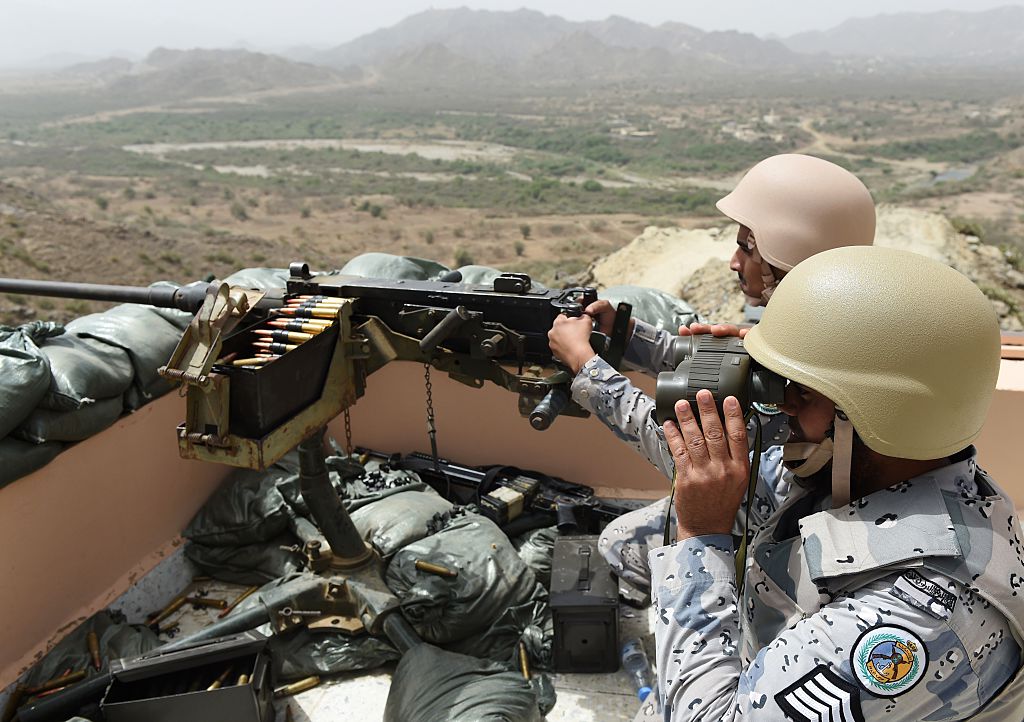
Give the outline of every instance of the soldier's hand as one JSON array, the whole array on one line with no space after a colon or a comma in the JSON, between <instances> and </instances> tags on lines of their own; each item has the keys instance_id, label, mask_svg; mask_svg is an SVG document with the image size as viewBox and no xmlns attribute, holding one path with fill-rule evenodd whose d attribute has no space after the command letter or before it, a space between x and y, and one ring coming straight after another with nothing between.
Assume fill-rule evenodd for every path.
<instances>
[{"instance_id":1,"label":"soldier's hand","mask_svg":"<svg viewBox=\"0 0 1024 722\"><path fill-rule=\"evenodd\" d=\"M603 299L599 299L585 308L584 313L592 318L596 321L596 330L608 336L612 333L616 311L609 301ZM632 317L629 319L626 337L627 342L632 336L635 325L635 321Z\"/></svg>"},{"instance_id":2,"label":"soldier's hand","mask_svg":"<svg viewBox=\"0 0 1024 722\"><path fill-rule=\"evenodd\" d=\"M687 326L680 326L678 335L683 336L687 336L705 334L709 333L716 337L737 336L743 339L749 330L748 328L740 328L733 324L710 324L695 322Z\"/></svg>"},{"instance_id":3,"label":"soldier's hand","mask_svg":"<svg viewBox=\"0 0 1024 722\"><path fill-rule=\"evenodd\" d=\"M549 346L554 356L571 369L576 374L589 359L596 355L590 344L590 338L593 328L593 319L588 314L576 317L571 317L563 315L556 317L552 326L548 333Z\"/></svg>"},{"instance_id":4,"label":"soldier's hand","mask_svg":"<svg viewBox=\"0 0 1024 722\"><path fill-rule=\"evenodd\" d=\"M696 394L701 423L699 427L687 400L677 401L675 408L678 424L669 419L664 425L665 438L675 463L675 495L674 502L678 523L678 540L709 534L727 534L731 532L734 519L746 492L749 472L749 462L746 430L740 405L735 397L727 397L724 402L724 426L710 391L702 390Z\"/></svg>"}]
</instances>

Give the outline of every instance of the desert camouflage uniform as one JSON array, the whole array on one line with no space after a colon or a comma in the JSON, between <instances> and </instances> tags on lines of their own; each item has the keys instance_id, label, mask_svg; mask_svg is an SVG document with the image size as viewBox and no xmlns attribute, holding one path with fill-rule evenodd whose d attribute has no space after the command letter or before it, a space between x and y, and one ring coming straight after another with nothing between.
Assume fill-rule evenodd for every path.
<instances>
[{"instance_id":1,"label":"desert camouflage uniform","mask_svg":"<svg viewBox=\"0 0 1024 722\"><path fill-rule=\"evenodd\" d=\"M654 417L655 401L599 357L595 357L585 364L572 383L572 394L575 401L593 413L619 438L634 448L670 480L674 474L674 464L665 442L663 432ZM668 504L667 497L651 505L620 517L603 531L599 541L599 549L622 579L645 591L650 590L650 570L647 563L648 550L661 545ZM623 358L626 368L652 374L673 370L671 350L673 335L637 319L634 332ZM788 434L788 417L780 413L772 415L762 414L762 446L782 443ZM765 505L770 501L757 497L755 504Z\"/></svg>"},{"instance_id":2,"label":"desert camouflage uniform","mask_svg":"<svg viewBox=\"0 0 1024 722\"><path fill-rule=\"evenodd\" d=\"M656 614L657 666L665 720L856 721L1007 720L1024 720L1024 674L1007 685L1020 668L1024 618L1024 553L1021 530L1011 501L976 464L973 449L946 466L831 510L829 495L788 484L778 462L779 449L766 451L758 492L772 503L751 510L751 527L756 530L747 559L744 588L738 597L732 535L711 535L692 538L650 551Z\"/></svg>"}]
</instances>

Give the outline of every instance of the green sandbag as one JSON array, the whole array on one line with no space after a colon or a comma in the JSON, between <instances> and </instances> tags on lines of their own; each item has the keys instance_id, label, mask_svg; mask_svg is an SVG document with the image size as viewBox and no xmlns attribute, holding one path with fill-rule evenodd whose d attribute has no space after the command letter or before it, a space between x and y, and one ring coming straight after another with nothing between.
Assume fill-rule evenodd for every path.
<instances>
[{"instance_id":1,"label":"green sandbag","mask_svg":"<svg viewBox=\"0 0 1024 722\"><path fill-rule=\"evenodd\" d=\"M84 337L95 339L125 350L128 354L135 374L132 385L125 394L125 407L130 410L136 409L170 390L174 385L158 375L157 370L167 362L181 337L181 331L157 313L152 307L129 304L122 304L102 313L89 315L75 320L67 325L68 332Z\"/></svg>"},{"instance_id":2,"label":"green sandbag","mask_svg":"<svg viewBox=\"0 0 1024 722\"><path fill-rule=\"evenodd\" d=\"M36 444L9 437L0 440L0 488L44 466L60 453L64 445L58 442L42 444Z\"/></svg>"},{"instance_id":3,"label":"green sandbag","mask_svg":"<svg viewBox=\"0 0 1024 722\"><path fill-rule=\"evenodd\" d=\"M435 493L409 491L404 493L391 495L355 510L350 516L362 538L369 542L382 557L387 558L406 545L424 538L428 532L427 524L437 514L450 511L453 505Z\"/></svg>"},{"instance_id":4,"label":"green sandbag","mask_svg":"<svg viewBox=\"0 0 1024 722\"><path fill-rule=\"evenodd\" d=\"M0 416L0 438L5 437L31 413L50 388L50 371L48 361L39 348L44 339L64 333L64 328L55 323L37 321L17 327L0 326Z\"/></svg>"},{"instance_id":5,"label":"green sandbag","mask_svg":"<svg viewBox=\"0 0 1024 722\"><path fill-rule=\"evenodd\" d=\"M425 641L442 644L472 637L489 628L507 608L525 603L532 598L538 585L532 571L522 562L508 538L492 521L483 516L459 511L454 517L443 521L439 531L404 547L395 554L387 570L385 582L401 601L403 613ZM455 578L444 577L417 569L414 563L423 560L457 571Z\"/></svg>"},{"instance_id":6,"label":"green sandbag","mask_svg":"<svg viewBox=\"0 0 1024 722\"><path fill-rule=\"evenodd\" d=\"M268 646L273 665L274 680L286 681L304 678L314 675L329 675L352 671L376 668L388 662L397 660L402 655L385 639L362 634L352 637L335 633L311 632L307 629L303 628L288 634L276 634L269 639Z\"/></svg>"},{"instance_id":7,"label":"green sandbag","mask_svg":"<svg viewBox=\"0 0 1024 722\"><path fill-rule=\"evenodd\" d=\"M22 683L27 686L37 686L65 673L68 669L88 671L88 679L107 669L109 660L143 655L161 645L155 633L144 625L124 624L122 615L103 610L87 620L67 635L50 650L42 660L33 667ZM90 630L98 636L102 663L101 670L97 671L93 666L86 639Z\"/></svg>"},{"instance_id":8,"label":"green sandbag","mask_svg":"<svg viewBox=\"0 0 1024 722\"><path fill-rule=\"evenodd\" d=\"M485 631L472 637L447 644L443 647L449 651L517 666L519 662L519 648L522 643L529 658L530 668L550 670L554 637L553 617L549 604L547 590L538 584L531 599L522 604L507 608L495 622Z\"/></svg>"},{"instance_id":9,"label":"green sandbag","mask_svg":"<svg viewBox=\"0 0 1024 722\"><path fill-rule=\"evenodd\" d=\"M548 527L531 530L513 539L513 543L520 557L533 571L538 581L545 587L549 587L554 546L558 533L557 527Z\"/></svg>"},{"instance_id":10,"label":"green sandbag","mask_svg":"<svg viewBox=\"0 0 1024 722\"><path fill-rule=\"evenodd\" d=\"M226 277L224 281L230 285L251 289L266 290L284 288L289 277L289 270L280 268L248 268L236 272Z\"/></svg>"},{"instance_id":11,"label":"green sandbag","mask_svg":"<svg viewBox=\"0 0 1024 722\"><path fill-rule=\"evenodd\" d=\"M432 260L374 252L362 254L351 259L339 272L343 275L352 275L370 278L393 279L426 280L434 278L450 269L445 266Z\"/></svg>"},{"instance_id":12,"label":"green sandbag","mask_svg":"<svg viewBox=\"0 0 1024 722\"><path fill-rule=\"evenodd\" d=\"M290 535L285 534L268 542L243 546L207 546L190 542L186 544L184 552L186 557L198 567L202 573L225 582L248 585L264 584L280 577L298 572L302 566L297 555L280 547L294 545L297 541Z\"/></svg>"},{"instance_id":13,"label":"green sandbag","mask_svg":"<svg viewBox=\"0 0 1024 722\"><path fill-rule=\"evenodd\" d=\"M545 695L539 696L529 681L525 680L519 671L498 663L448 652L427 644L420 644L404 654L392 678L384 715L384 722L538 722L554 704L553 690L548 682Z\"/></svg>"},{"instance_id":14,"label":"green sandbag","mask_svg":"<svg viewBox=\"0 0 1024 722\"><path fill-rule=\"evenodd\" d=\"M123 399L119 396L111 399L104 399L77 409L62 411L57 411L41 408L36 409L13 433L20 438L36 444L55 441L70 442L84 440L108 427L120 418L123 411Z\"/></svg>"},{"instance_id":15,"label":"green sandbag","mask_svg":"<svg viewBox=\"0 0 1024 722\"><path fill-rule=\"evenodd\" d=\"M294 474L292 469L279 463L264 471L241 469L232 472L198 511L182 533L185 538L206 546L240 546L265 542L283 533L288 529L291 510L277 488L278 483Z\"/></svg>"},{"instance_id":16,"label":"green sandbag","mask_svg":"<svg viewBox=\"0 0 1024 722\"><path fill-rule=\"evenodd\" d=\"M600 298L607 300L615 307L620 301L629 303L633 305L632 316L675 334L680 326L703 320L691 306L684 301L661 290L630 285L608 287L599 293Z\"/></svg>"},{"instance_id":17,"label":"green sandbag","mask_svg":"<svg viewBox=\"0 0 1024 722\"><path fill-rule=\"evenodd\" d=\"M133 369L127 352L123 349L98 340L67 333L61 336L46 340L40 348L48 360L52 376L49 390L38 406L57 412L78 409L99 399L109 399L122 396L132 384Z\"/></svg>"},{"instance_id":18,"label":"green sandbag","mask_svg":"<svg viewBox=\"0 0 1024 722\"><path fill-rule=\"evenodd\" d=\"M462 275L462 283L474 285L492 285L495 278L504 272L488 266L476 265L466 265L457 269ZM532 279L531 288L538 290L543 290L547 287Z\"/></svg>"}]
</instances>

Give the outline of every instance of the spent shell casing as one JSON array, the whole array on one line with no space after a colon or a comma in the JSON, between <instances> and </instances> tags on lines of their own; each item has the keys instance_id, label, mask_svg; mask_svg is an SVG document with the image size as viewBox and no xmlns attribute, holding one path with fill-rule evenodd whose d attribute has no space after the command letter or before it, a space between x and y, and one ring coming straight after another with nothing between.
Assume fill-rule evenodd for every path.
<instances>
[{"instance_id":1,"label":"spent shell casing","mask_svg":"<svg viewBox=\"0 0 1024 722\"><path fill-rule=\"evenodd\" d=\"M301 332L316 335L326 330L330 325L330 323L316 324L308 322L313 320L308 318L305 323L300 320L295 320L291 321L285 320L273 320L268 322L268 324L275 327L286 331Z\"/></svg>"},{"instance_id":2,"label":"spent shell casing","mask_svg":"<svg viewBox=\"0 0 1024 722\"><path fill-rule=\"evenodd\" d=\"M207 687L207 691L212 691L223 686L224 684L229 678L233 669L233 666L229 666Z\"/></svg>"},{"instance_id":3,"label":"spent shell casing","mask_svg":"<svg viewBox=\"0 0 1024 722\"><path fill-rule=\"evenodd\" d=\"M415 567L418 570L430 573L449 578L454 578L458 576L457 570L455 570L423 560L416 560Z\"/></svg>"},{"instance_id":4,"label":"spent shell casing","mask_svg":"<svg viewBox=\"0 0 1024 722\"><path fill-rule=\"evenodd\" d=\"M218 614L218 619L226 616L237 607L239 603L240 603L249 596L258 591L259 587L257 586L251 586L238 595L223 611Z\"/></svg>"},{"instance_id":5,"label":"spent shell casing","mask_svg":"<svg viewBox=\"0 0 1024 722\"><path fill-rule=\"evenodd\" d=\"M325 307L314 307L310 308L300 307L288 307L286 308L277 309L277 313L303 318L333 319L337 317L337 310Z\"/></svg>"},{"instance_id":6,"label":"spent shell casing","mask_svg":"<svg viewBox=\"0 0 1024 722\"><path fill-rule=\"evenodd\" d=\"M194 596L186 597L186 601L194 605L222 610L226 608L228 604L227 600L222 599Z\"/></svg>"},{"instance_id":7,"label":"spent shell casing","mask_svg":"<svg viewBox=\"0 0 1024 722\"><path fill-rule=\"evenodd\" d=\"M241 686L245 685L249 683L249 674L240 674L236 682L236 686Z\"/></svg>"},{"instance_id":8,"label":"spent shell casing","mask_svg":"<svg viewBox=\"0 0 1024 722\"><path fill-rule=\"evenodd\" d=\"M180 595L173 600L162 610L150 619L148 620L147 624L151 627L158 625L162 621L166 619L172 614L182 607L185 603L185 595Z\"/></svg>"},{"instance_id":9,"label":"spent shell casing","mask_svg":"<svg viewBox=\"0 0 1024 722\"><path fill-rule=\"evenodd\" d=\"M313 338L313 334L285 330L271 329L255 329L254 333L265 338L268 337L273 340L280 342L291 341L300 343Z\"/></svg>"},{"instance_id":10,"label":"spent shell casing","mask_svg":"<svg viewBox=\"0 0 1024 722\"><path fill-rule=\"evenodd\" d=\"M99 641L98 637L95 631L89 631L86 638L87 646L94 668L97 670L101 669L102 663L100 652Z\"/></svg>"},{"instance_id":11,"label":"spent shell casing","mask_svg":"<svg viewBox=\"0 0 1024 722\"><path fill-rule=\"evenodd\" d=\"M518 647L520 667L525 680L529 680L531 677L531 673L529 665L529 660L525 644L520 640Z\"/></svg>"},{"instance_id":12,"label":"spent shell casing","mask_svg":"<svg viewBox=\"0 0 1024 722\"><path fill-rule=\"evenodd\" d=\"M25 687L21 689L25 696L31 696L43 694L56 689L59 689L82 680L86 677L87 673L85 669L66 673L34 687Z\"/></svg>"},{"instance_id":13,"label":"spent shell casing","mask_svg":"<svg viewBox=\"0 0 1024 722\"><path fill-rule=\"evenodd\" d=\"M295 695L299 693L313 688L319 685L321 680L319 676L311 676L274 690L274 698L281 698Z\"/></svg>"},{"instance_id":14,"label":"spent shell casing","mask_svg":"<svg viewBox=\"0 0 1024 722\"><path fill-rule=\"evenodd\" d=\"M291 344L284 344L276 342L264 341L254 341L253 345L260 348L264 348L276 353L282 354L288 351L291 351L297 348L297 345Z\"/></svg>"}]
</instances>

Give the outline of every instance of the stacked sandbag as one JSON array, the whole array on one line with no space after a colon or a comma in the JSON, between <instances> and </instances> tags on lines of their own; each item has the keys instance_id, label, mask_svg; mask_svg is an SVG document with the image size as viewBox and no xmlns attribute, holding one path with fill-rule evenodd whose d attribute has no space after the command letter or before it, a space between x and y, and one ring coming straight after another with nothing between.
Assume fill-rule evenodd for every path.
<instances>
[{"instance_id":1,"label":"stacked sandbag","mask_svg":"<svg viewBox=\"0 0 1024 722\"><path fill-rule=\"evenodd\" d=\"M614 308L621 301L632 305L632 316L669 332L675 334L680 326L704 320L688 303L663 291L653 288L628 285L608 287L599 292L599 297L608 300Z\"/></svg>"},{"instance_id":2,"label":"stacked sandbag","mask_svg":"<svg viewBox=\"0 0 1024 722\"><path fill-rule=\"evenodd\" d=\"M318 534L301 494L297 452L292 452L265 471L235 470L195 515L182 534L188 541L184 554L205 573L223 581L247 584L261 584L298 570L301 563L297 555L281 548L296 545ZM338 492L361 534L383 556L388 556L405 544L427 535L427 525L432 517L451 508L451 504L440 497L413 472L390 469L379 460L369 460L365 466L340 453L325 458L331 483Z\"/></svg>"},{"instance_id":3,"label":"stacked sandbag","mask_svg":"<svg viewBox=\"0 0 1024 722\"><path fill-rule=\"evenodd\" d=\"M39 448L7 436L26 420L51 388L51 373L48 359L40 349L45 340L63 333L63 327L54 323L36 321L17 327L0 326L0 408L3 412L0 416L0 487L48 463L61 449L61 444L51 444Z\"/></svg>"},{"instance_id":4,"label":"stacked sandbag","mask_svg":"<svg viewBox=\"0 0 1024 722\"><path fill-rule=\"evenodd\" d=\"M434 261L406 256L400 256L384 253L372 252L362 254L353 258L340 269L340 274L376 278L400 280L431 280L448 271L448 267Z\"/></svg>"},{"instance_id":5,"label":"stacked sandbag","mask_svg":"<svg viewBox=\"0 0 1024 722\"><path fill-rule=\"evenodd\" d=\"M443 644L474 637L484 632L501 617L505 610L531 601L541 588L529 567L521 560L509 539L494 522L481 515L460 511L439 519L436 532L399 550L393 557L386 574L387 586L402 600L402 612L425 641ZM416 564L419 559L455 572L455 576L444 576L417 569Z\"/></svg>"},{"instance_id":6,"label":"stacked sandbag","mask_svg":"<svg viewBox=\"0 0 1024 722\"><path fill-rule=\"evenodd\" d=\"M393 676L385 709L384 722L538 722L554 707L555 695L550 681L545 675L536 675L528 682L518 670L501 664L446 651L427 644L420 644L404 654Z\"/></svg>"}]
</instances>

